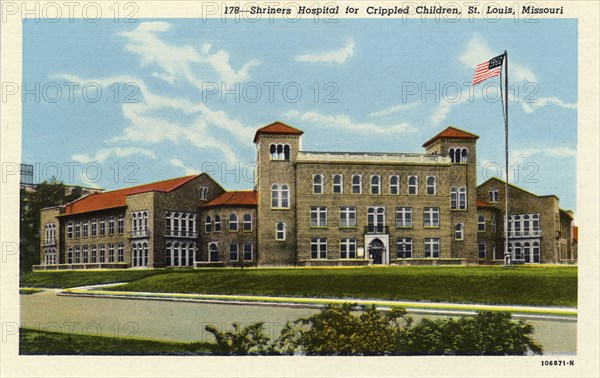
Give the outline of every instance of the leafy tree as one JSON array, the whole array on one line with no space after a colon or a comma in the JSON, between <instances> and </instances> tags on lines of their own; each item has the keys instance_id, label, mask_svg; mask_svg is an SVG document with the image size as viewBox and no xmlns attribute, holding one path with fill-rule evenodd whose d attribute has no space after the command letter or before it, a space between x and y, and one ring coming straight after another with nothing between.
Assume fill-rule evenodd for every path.
<instances>
[{"instance_id":1,"label":"leafy tree","mask_svg":"<svg viewBox=\"0 0 600 378\"><path fill-rule=\"evenodd\" d=\"M31 270L32 266L40 263L40 210L44 208L64 204L81 197L82 191L80 187L75 187L68 196L65 185L54 177L49 181L45 181L36 185L35 191L28 191L21 188L20 195L20 270L25 271Z\"/></svg>"},{"instance_id":2,"label":"leafy tree","mask_svg":"<svg viewBox=\"0 0 600 378\"><path fill-rule=\"evenodd\" d=\"M264 322L252 324L242 328L238 323L232 323L233 331L221 331L216 327L212 325L205 326L205 330L211 333L215 338L216 343L209 346L212 353L218 355L265 355L278 354L273 345L269 337L265 335Z\"/></svg>"}]
</instances>

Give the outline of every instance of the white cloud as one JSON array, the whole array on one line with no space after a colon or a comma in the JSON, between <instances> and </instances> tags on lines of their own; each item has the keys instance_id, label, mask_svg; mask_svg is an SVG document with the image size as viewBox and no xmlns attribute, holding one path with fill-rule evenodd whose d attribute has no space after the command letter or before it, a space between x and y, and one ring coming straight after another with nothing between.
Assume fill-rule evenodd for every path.
<instances>
[{"instance_id":1,"label":"white cloud","mask_svg":"<svg viewBox=\"0 0 600 378\"><path fill-rule=\"evenodd\" d=\"M258 60L252 59L247 62L238 70L234 69L230 63L230 56L228 52L220 49L211 54L212 45L205 43L200 48L190 45L177 46L167 43L159 38L159 34L171 30L171 24L163 21L142 22L137 28L129 31L119 33L128 40L125 49L139 56L143 65L155 64L164 69L164 73L156 72L152 74L172 84L176 78L183 78L199 88L206 82L224 81L228 83L239 82L249 79L249 70L259 64ZM202 65L209 66L218 74L219 78L200 78L198 74L201 70Z\"/></svg>"},{"instance_id":2,"label":"white cloud","mask_svg":"<svg viewBox=\"0 0 600 378\"><path fill-rule=\"evenodd\" d=\"M510 161L522 161L536 155L543 155L562 158L575 158L577 154L576 149L569 147L547 147L543 148L539 147L534 147L521 150L515 150L510 153Z\"/></svg>"},{"instance_id":3,"label":"white cloud","mask_svg":"<svg viewBox=\"0 0 600 378\"><path fill-rule=\"evenodd\" d=\"M197 170L185 164L185 163L178 159L170 159L169 162L172 166L184 169L185 175L191 175L198 174L201 172Z\"/></svg>"},{"instance_id":4,"label":"white cloud","mask_svg":"<svg viewBox=\"0 0 600 378\"><path fill-rule=\"evenodd\" d=\"M412 103L402 103L395 105L392 106L380 111L370 113L369 116L378 117L385 116L396 113L405 111L416 108L422 105L424 103L420 102L414 102Z\"/></svg>"},{"instance_id":5,"label":"white cloud","mask_svg":"<svg viewBox=\"0 0 600 378\"><path fill-rule=\"evenodd\" d=\"M438 104L436 108L433 112L430 118L431 123L435 126L439 126L447 117L453 107L460 105L470 100L469 95L464 94L455 101L451 102L444 99ZM472 97L475 98L475 95Z\"/></svg>"},{"instance_id":6,"label":"white cloud","mask_svg":"<svg viewBox=\"0 0 600 378\"><path fill-rule=\"evenodd\" d=\"M325 128L341 129L346 131L350 131L363 134L395 134L411 132L415 131L413 127L406 123L401 123L390 125L379 125L372 123L355 123L349 116L344 114L332 115L326 115L311 111L302 113L296 110L291 110L284 115L288 118L292 118L317 124Z\"/></svg>"},{"instance_id":7,"label":"white cloud","mask_svg":"<svg viewBox=\"0 0 600 378\"><path fill-rule=\"evenodd\" d=\"M348 39L345 46L337 50L330 51L318 53L312 53L302 54L296 55L294 59L301 62L320 63L336 63L340 64L343 63L350 57L354 54L354 45L355 47L354 40Z\"/></svg>"},{"instance_id":8,"label":"white cloud","mask_svg":"<svg viewBox=\"0 0 600 378\"><path fill-rule=\"evenodd\" d=\"M155 153L147 149L134 147L114 147L110 148L104 148L97 150L93 156L86 154L75 154L70 157L76 161L84 164L92 162L102 163L111 157L121 158L128 157L134 155L141 155L152 159L156 159L157 157Z\"/></svg>"},{"instance_id":9,"label":"white cloud","mask_svg":"<svg viewBox=\"0 0 600 378\"><path fill-rule=\"evenodd\" d=\"M476 35L470 39L463 53L459 57L459 61L464 65L474 71L477 64L481 63L501 54L501 51L494 51L490 49L486 40L480 36ZM536 75L528 68L517 61L516 63L509 51L510 66L509 67L509 74L511 82L519 82L523 81L536 82L537 80Z\"/></svg>"},{"instance_id":10,"label":"white cloud","mask_svg":"<svg viewBox=\"0 0 600 378\"><path fill-rule=\"evenodd\" d=\"M530 103L522 102L521 103L524 111L529 114L533 113L536 109L544 107L548 105L553 105L568 109L577 109L577 103L567 103L556 97L544 97L536 100L538 101Z\"/></svg>"}]
</instances>

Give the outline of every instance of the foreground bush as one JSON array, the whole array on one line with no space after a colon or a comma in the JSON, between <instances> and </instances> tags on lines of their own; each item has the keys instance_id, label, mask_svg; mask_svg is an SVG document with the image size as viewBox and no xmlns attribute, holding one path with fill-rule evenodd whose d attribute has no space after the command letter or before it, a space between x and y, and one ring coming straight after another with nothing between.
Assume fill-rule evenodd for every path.
<instances>
[{"instance_id":1,"label":"foreground bush","mask_svg":"<svg viewBox=\"0 0 600 378\"><path fill-rule=\"evenodd\" d=\"M216 342L211 349L214 354L226 355L267 354L341 355L367 356L380 355L509 355L542 354L542 347L532 339L533 327L522 321L512 321L510 313L478 312L476 316L435 320L425 319L415 325L404 309L394 309L385 313L377 311L375 307L358 308L352 304L328 305L320 313L286 324L279 338L273 341L267 336L262 323L257 323L241 329L236 323L233 331L223 332L212 326L207 326L206 330L215 336Z\"/></svg>"}]
</instances>

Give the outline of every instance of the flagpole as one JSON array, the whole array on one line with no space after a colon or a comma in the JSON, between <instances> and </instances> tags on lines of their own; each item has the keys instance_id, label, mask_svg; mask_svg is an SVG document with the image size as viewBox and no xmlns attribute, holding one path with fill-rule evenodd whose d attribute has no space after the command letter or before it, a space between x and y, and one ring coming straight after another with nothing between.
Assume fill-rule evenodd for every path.
<instances>
[{"instance_id":1,"label":"flagpole","mask_svg":"<svg viewBox=\"0 0 600 378\"><path fill-rule=\"evenodd\" d=\"M505 49L504 56L505 71L504 84L504 102L505 110L504 114L505 128L505 170L506 174L505 183L505 217L504 221L505 237L505 251L504 266L507 267L511 266L511 257L509 249L509 231L508 227L509 223L509 160L508 146L509 144L508 131L508 54Z\"/></svg>"}]
</instances>

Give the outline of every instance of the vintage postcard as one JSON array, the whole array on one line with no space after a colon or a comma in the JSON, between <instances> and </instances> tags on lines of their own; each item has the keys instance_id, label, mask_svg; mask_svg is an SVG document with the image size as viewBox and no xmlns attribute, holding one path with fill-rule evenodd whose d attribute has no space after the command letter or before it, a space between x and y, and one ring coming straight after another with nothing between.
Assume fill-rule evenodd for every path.
<instances>
[{"instance_id":1,"label":"vintage postcard","mask_svg":"<svg viewBox=\"0 0 600 378\"><path fill-rule=\"evenodd\" d=\"M2 342L1 375L6 377L57 376L550 376L591 377L598 375L598 80L599 4L591 2L413 2L409 1L251 2L209 1L4 1L2 6L2 151Z\"/></svg>"}]
</instances>

